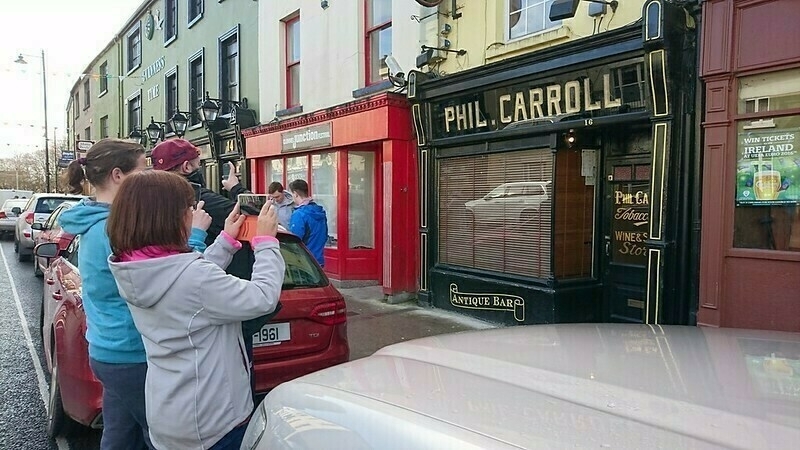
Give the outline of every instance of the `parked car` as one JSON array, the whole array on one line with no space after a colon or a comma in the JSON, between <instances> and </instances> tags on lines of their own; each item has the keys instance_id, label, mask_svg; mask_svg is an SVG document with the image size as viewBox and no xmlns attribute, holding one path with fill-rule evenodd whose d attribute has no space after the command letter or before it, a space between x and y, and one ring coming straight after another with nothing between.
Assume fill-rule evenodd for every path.
<instances>
[{"instance_id":1,"label":"parked car","mask_svg":"<svg viewBox=\"0 0 800 450\"><path fill-rule=\"evenodd\" d=\"M13 234L15 232L18 215L13 209L16 208L23 209L29 200L27 199L7 199L0 208L0 231L2 237Z\"/></svg>"},{"instance_id":2,"label":"parked car","mask_svg":"<svg viewBox=\"0 0 800 450\"><path fill-rule=\"evenodd\" d=\"M262 393L281 383L317 370L348 361L349 357L346 323L346 307L343 297L331 284L313 257L297 237L287 232L278 232L280 246L286 265L280 312L254 336L254 370L257 392ZM86 322L82 307L80 265L78 258L80 237L70 237L70 242L63 251L55 241L39 244L35 249L36 257L52 261L45 269L44 286L40 321L45 357L52 374L50 388L50 406L48 410L48 434L55 437L67 426L79 423L85 426L102 427L102 388L92 373L88 361L88 344L85 339Z\"/></svg>"},{"instance_id":3,"label":"parked car","mask_svg":"<svg viewBox=\"0 0 800 450\"><path fill-rule=\"evenodd\" d=\"M11 209L18 215L15 230L15 242L14 249L17 254L18 262L26 261L33 255L34 241L34 234L38 233L31 228L32 223L44 223L50 215L60 204L66 200L73 200L77 201L84 197L74 195L51 193L39 193L32 196L23 208L15 207Z\"/></svg>"},{"instance_id":4,"label":"parked car","mask_svg":"<svg viewBox=\"0 0 800 450\"><path fill-rule=\"evenodd\" d=\"M37 232L34 238L34 245L50 242L56 243L61 251L66 250L72 240L73 236L62 229L58 219L63 212L69 209L78 202L74 200L66 200L58 206L44 223L40 223L36 222L31 225L32 231ZM50 262L48 258L40 258L34 255L33 268L35 276L41 277L44 271Z\"/></svg>"},{"instance_id":5,"label":"parked car","mask_svg":"<svg viewBox=\"0 0 800 450\"><path fill-rule=\"evenodd\" d=\"M512 449L531 448L697 449L718 448L755 449L789 448L800 439L800 333L673 326L610 324L534 325L451 334L410 341L383 348L371 356L304 376L274 388L257 408L246 432L242 449L315 449L336 447L350 449Z\"/></svg>"},{"instance_id":6,"label":"parked car","mask_svg":"<svg viewBox=\"0 0 800 450\"><path fill-rule=\"evenodd\" d=\"M480 220L513 221L524 220L537 211L541 204L549 200L548 188L551 182L517 182L501 184L483 197L478 199L465 202L465 208L473 214L474 220Z\"/></svg>"}]
</instances>

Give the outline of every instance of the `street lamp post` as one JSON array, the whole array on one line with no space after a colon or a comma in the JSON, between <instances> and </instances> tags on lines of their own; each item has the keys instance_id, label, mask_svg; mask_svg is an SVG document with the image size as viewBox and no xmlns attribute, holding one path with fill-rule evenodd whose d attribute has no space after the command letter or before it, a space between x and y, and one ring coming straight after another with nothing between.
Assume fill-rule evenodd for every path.
<instances>
[{"instance_id":1,"label":"street lamp post","mask_svg":"<svg viewBox=\"0 0 800 450\"><path fill-rule=\"evenodd\" d=\"M46 70L45 53L43 49L41 50L42 72L43 93L44 113L44 129L45 147L44 145L45 153L45 178L46 192L50 192L50 165L49 150L48 146L49 142L48 135L47 110L47 97L46 74ZM27 61L25 61L24 56L29 56L38 57L35 55L27 55L19 54L15 63L23 64L27 64Z\"/></svg>"}]
</instances>

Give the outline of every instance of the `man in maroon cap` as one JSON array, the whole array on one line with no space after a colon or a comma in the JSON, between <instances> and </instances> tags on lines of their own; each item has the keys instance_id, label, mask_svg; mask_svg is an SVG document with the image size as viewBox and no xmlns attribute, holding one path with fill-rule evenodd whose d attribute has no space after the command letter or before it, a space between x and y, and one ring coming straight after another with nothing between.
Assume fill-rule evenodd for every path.
<instances>
[{"instance_id":1,"label":"man in maroon cap","mask_svg":"<svg viewBox=\"0 0 800 450\"><path fill-rule=\"evenodd\" d=\"M211 216L212 222L207 231L206 245L211 245L223 229L225 220L233 209L236 202L205 187L205 182L202 172L199 150L187 140L181 139L171 139L159 143L152 151L151 158L153 165L153 169L171 171L185 176L195 189L199 191L199 200L204 201L203 209ZM234 256L226 272L243 279L250 279L255 258L252 250L248 243L242 242L243 246ZM252 336L280 310L280 304L272 314L248 321L243 322L243 335L252 366ZM229 162L230 168L230 175L222 182L223 188L230 192L231 198L237 199L239 194L250 193L240 183L234 165ZM251 370L251 386L254 387L254 379Z\"/></svg>"}]
</instances>

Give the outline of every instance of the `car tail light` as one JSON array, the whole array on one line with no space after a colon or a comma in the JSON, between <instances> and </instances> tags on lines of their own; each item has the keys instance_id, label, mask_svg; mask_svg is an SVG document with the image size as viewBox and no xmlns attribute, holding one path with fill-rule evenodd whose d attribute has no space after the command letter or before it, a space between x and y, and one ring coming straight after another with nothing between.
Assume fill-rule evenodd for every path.
<instances>
[{"instance_id":1,"label":"car tail light","mask_svg":"<svg viewBox=\"0 0 800 450\"><path fill-rule=\"evenodd\" d=\"M8 218L7 217L7 216L5 212L4 211L0 211L0 219Z\"/></svg>"},{"instance_id":2,"label":"car tail light","mask_svg":"<svg viewBox=\"0 0 800 450\"><path fill-rule=\"evenodd\" d=\"M34 220L34 213L32 212L30 212L26 214L25 219L26 223L30 224L29 225L33 224Z\"/></svg>"},{"instance_id":3,"label":"car tail light","mask_svg":"<svg viewBox=\"0 0 800 450\"><path fill-rule=\"evenodd\" d=\"M340 299L333 302L329 302L318 305L311 311L311 319L325 325L334 325L341 324L346 322L346 306L344 301Z\"/></svg>"}]
</instances>

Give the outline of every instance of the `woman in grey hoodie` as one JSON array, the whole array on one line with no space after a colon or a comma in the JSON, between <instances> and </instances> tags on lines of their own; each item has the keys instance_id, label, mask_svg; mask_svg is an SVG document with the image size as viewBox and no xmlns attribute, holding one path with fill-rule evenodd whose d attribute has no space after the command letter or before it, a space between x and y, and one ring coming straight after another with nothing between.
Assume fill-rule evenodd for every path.
<instances>
[{"instance_id":1,"label":"woman in grey hoodie","mask_svg":"<svg viewBox=\"0 0 800 450\"><path fill-rule=\"evenodd\" d=\"M124 182L118 195L126 201L113 204L107 226L112 249L109 263L121 294L128 303L136 326L142 335L147 356L148 371L145 386L146 411L152 444L159 449L238 449L253 407L250 391L249 364L241 332L241 322L272 312L278 302L283 281L285 263L280 253L277 238L277 215L269 204L262 209L257 222L257 237L252 239L255 256L252 279L247 281L225 273L225 268L240 245L236 239L244 219L237 206L226 220L224 230L202 255L187 248L195 193L188 182L177 174L161 171L150 171L131 177Z\"/></svg>"}]
</instances>

